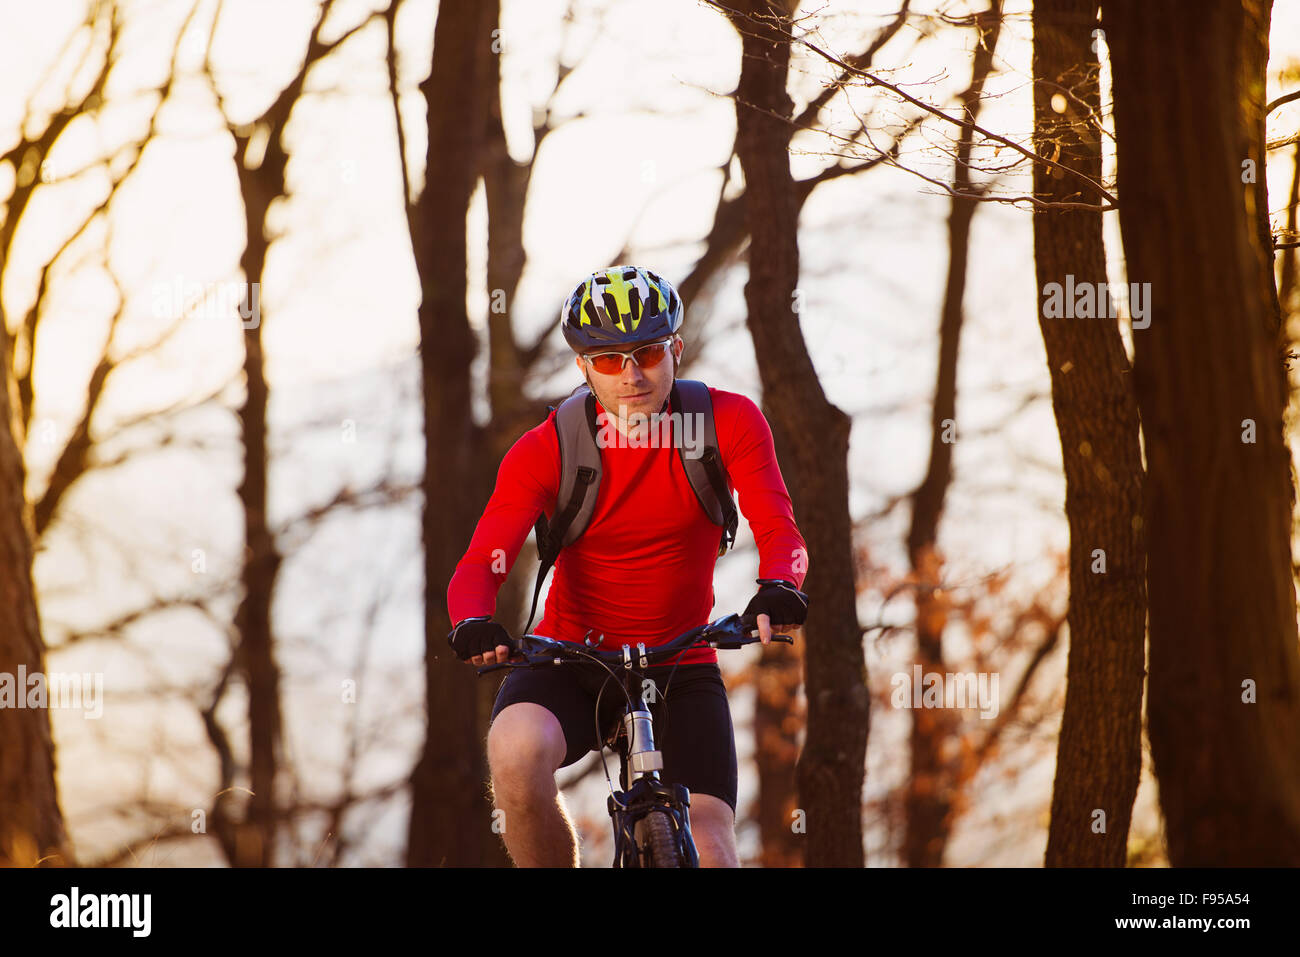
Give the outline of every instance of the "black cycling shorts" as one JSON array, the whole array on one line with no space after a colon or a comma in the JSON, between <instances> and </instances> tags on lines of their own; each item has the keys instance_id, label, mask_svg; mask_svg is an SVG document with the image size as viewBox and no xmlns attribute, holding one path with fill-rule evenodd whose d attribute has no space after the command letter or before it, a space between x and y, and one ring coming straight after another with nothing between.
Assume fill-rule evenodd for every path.
<instances>
[{"instance_id":1,"label":"black cycling shorts","mask_svg":"<svg viewBox=\"0 0 1300 957\"><path fill-rule=\"evenodd\" d=\"M735 812L737 799L738 770L734 733L725 687L717 663L650 666L643 674L655 681L658 691L647 702L652 715L656 747L662 754L664 765L659 777L667 784L682 784L693 794L709 794L725 801ZM528 701L544 707L556 717L564 733L567 749L561 768L572 765L593 750L599 750L618 727L627 705L620 683L598 665L583 663L540 669L517 669L510 672L500 687L492 712L492 719L509 705ZM600 728L597 732L597 700L598 696Z\"/></svg>"}]
</instances>

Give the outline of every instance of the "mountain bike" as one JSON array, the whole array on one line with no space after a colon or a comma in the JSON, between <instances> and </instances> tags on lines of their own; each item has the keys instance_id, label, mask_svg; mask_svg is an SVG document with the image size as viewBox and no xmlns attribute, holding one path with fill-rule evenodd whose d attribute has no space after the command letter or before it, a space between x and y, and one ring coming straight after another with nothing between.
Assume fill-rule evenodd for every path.
<instances>
[{"instance_id":1,"label":"mountain bike","mask_svg":"<svg viewBox=\"0 0 1300 957\"><path fill-rule=\"evenodd\" d=\"M663 783L659 773L663 768L662 752L656 749L652 716L645 700L647 666L675 659L691 648L735 649L760 640L753 617L731 614L684 633L668 643L647 650L644 644L622 645L619 651L598 649L604 638L592 642L590 631L582 644L560 641L536 634L525 634L515 641L518 659L477 668L478 675L509 668L546 668L584 663L602 666L625 695L625 711L611 736L602 735L606 746L616 749L620 757L620 791L609 781L611 793L607 805L614 827L614 868L699 868L699 857L691 834L689 817L690 793L684 785ZM773 633L772 640L793 643L791 636ZM599 697L595 708L599 720Z\"/></svg>"}]
</instances>

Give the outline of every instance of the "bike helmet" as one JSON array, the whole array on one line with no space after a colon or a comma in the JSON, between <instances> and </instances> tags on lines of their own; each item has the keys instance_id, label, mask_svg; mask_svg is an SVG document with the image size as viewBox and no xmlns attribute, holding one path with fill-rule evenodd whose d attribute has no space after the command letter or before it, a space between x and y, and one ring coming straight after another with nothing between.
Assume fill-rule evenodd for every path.
<instances>
[{"instance_id":1,"label":"bike helmet","mask_svg":"<svg viewBox=\"0 0 1300 957\"><path fill-rule=\"evenodd\" d=\"M565 339L574 351L581 353L661 339L676 333L683 322L684 310L681 298L672 284L655 273L640 266L622 265L594 272L577 285L567 298L561 312L561 325Z\"/></svg>"}]
</instances>

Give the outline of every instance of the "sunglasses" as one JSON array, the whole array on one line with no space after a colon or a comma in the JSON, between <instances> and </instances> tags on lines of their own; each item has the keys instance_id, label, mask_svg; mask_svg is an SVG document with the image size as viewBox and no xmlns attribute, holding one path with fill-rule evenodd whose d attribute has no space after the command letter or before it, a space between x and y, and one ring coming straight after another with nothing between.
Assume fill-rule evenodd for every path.
<instances>
[{"instance_id":1,"label":"sunglasses","mask_svg":"<svg viewBox=\"0 0 1300 957\"><path fill-rule=\"evenodd\" d=\"M671 338L641 347L630 353L620 352L612 352L583 355L584 360L597 372L607 375L619 375L625 366L626 360L631 359L640 369L649 369L658 366L670 352L673 340Z\"/></svg>"}]
</instances>

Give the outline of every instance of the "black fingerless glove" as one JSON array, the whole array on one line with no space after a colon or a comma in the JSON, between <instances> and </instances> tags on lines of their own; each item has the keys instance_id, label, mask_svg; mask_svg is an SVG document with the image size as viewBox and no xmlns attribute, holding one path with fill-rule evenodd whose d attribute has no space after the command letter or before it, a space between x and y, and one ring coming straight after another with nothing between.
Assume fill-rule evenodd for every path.
<instances>
[{"instance_id":1,"label":"black fingerless glove","mask_svg":"<svg viewBox=\"0 0 1300 957\"><path fill-rule=\"evenodd\" d=\"M761 614L767 614L773 626L802 625L806 622L808 596L788 581L759 579L757 583L762 586L743 611L744 616L754 618Z\"/></svg>"},{"instance_id":2,"label":"black fingerless glove","mask_svg":"<svg viewBox=\"0 0 1300 957\"><path fill-rule=\"evenodd\" d=\"M468 618L459 623L448 636L448 643L460 660L467 661L473 657L494 650L500 644L514 649L515 645L508 631L500 624L491 620L489 615L475 618Z\"/></svg>"}]
</instances>

